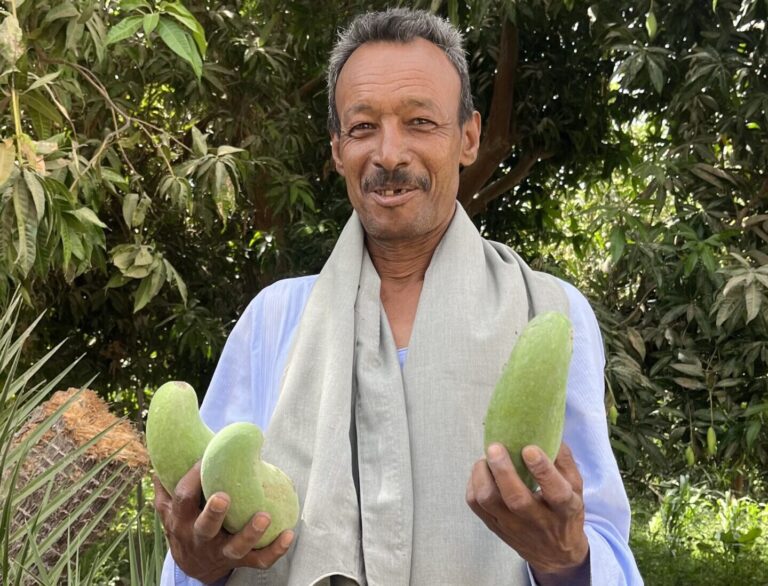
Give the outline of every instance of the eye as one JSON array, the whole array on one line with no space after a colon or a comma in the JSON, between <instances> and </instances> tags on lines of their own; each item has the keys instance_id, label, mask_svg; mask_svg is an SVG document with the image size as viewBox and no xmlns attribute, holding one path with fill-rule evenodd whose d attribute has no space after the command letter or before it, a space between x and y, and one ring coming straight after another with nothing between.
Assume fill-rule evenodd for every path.
<instances>
[{"instance_id":1,"label":"eye","mask_svg":"<svg viewBox=\"0 0 768 586\"><path fill-rule=\"evenodd\" d=\"M425 128L426 127L432 127L436 125L432 120L425 118L415 118L411 121L411 125L413 126Z\"/></svg>"},{"instance_id":2,"label":"eye","mask_svg":"<svg viewBox=\"0 0 768 586\"><path fill-rule=\"evenodd\" d=\"M373 124L368 122L362 122L352 125L347 131L347 135L354 138L363 135L367 134L375 128Z\"/></svg>"}]
</instances>

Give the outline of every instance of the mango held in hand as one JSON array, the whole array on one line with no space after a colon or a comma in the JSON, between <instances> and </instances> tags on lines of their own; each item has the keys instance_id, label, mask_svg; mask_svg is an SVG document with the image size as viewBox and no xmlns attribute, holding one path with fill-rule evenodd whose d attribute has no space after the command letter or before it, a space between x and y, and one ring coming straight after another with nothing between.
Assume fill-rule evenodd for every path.
<instances>
[{"instance_id":1,"label":"mango held in hand","mask_svg":"<svg viewBox=\"0 0 768 586\"><path fill-rule=\"evenodd\" d=\"M230 498L230 506L224 520L224 528L233 533L240 531L256 513L265 512L271 516L271 524L256 546L260 548L269 544L284 530L294 527L298 519L299 509L298 498L291 481L281 470L261 460L262 433L258 427L249 423L233 423L214 435L200 418L195 391L188 383L174 381L162 385L154 394L149 409L146 427L146 442L152 465L163 486L169 493L173 493L178 481L202 458L201 479L204 494L207 499L217 492L226 492Z\"/></svg>"},{"instance_id":2,"label":"mango held in hand","mask_svg":"<svg viewBox=\"0 0 768 586\"><path fill-rule=\"evenodd\" d=\"M291 481L288 476L278 468L261 460L262 433L258 426L245 422L230 424L217 433L206 449L203 458L201 471L203 491L207 498L219 491L227 493L232 500L224 521L224 527L232 533L239 532L257 512L267 512L271 518L270 525L255 547L260 548L269 544L284 530L294 527L299 516L299 502Z\"/></svg>"},{"instance_id":3,"label":"mango held in hand","mask_svg":"<svg viewBox=\"0 0 768 586\"><path fill-rule=\"evenodd\" d=\"M154 394L149 407L146 426L146 442L152 465L163 487L172 495L178 482L202 456L214 434L200 418L196 393L191 385L177 380L163 384Z\"/></svg>"},{"instance_id":4,"label":"mango held in hand","mask_svg":"<svg viewBox=\"0 0 768 586\"><path fill-rule=\"evenodd\" d=\"M492 396L485 419L485 432L484 443L486 450L491 443L499 442L506 447L519 475L528 487L533 489L535 483L522 459L521 449L528 445L536 445L543 449L551 460L555 458L561 442L565 416L566 387L573 343L571 323L567 316L558 312L545 312L534 317L527 325L518 338Z\"/></svg>"}]
</instances>

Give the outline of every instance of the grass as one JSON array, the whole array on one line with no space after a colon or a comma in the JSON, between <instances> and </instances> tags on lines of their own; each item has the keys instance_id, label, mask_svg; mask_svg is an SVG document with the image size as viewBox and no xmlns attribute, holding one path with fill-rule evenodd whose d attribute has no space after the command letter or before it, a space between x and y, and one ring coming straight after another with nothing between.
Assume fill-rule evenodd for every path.
<instances>
[{"instance_id":1,"label":"grass","mask_svg":"<svg viewBox=\"0 0 768 586\"><path fill-rule=\"evenodd\" d=\"M633 521L630 543L642 576L648 586L721 586L727 584L743 584L753 586L768 586L768 503L759 503L749 498L735 498L729 493L718 493L703 487L691 487L684 477L670 487L660 502L641 498L633 500Z\"/></svg>"}]
</instances>

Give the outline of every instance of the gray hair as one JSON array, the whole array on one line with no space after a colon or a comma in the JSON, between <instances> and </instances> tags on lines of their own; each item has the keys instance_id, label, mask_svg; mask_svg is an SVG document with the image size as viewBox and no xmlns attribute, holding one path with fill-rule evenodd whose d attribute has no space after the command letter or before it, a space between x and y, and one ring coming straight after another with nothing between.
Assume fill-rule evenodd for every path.
<instances>
[{"instance_id":1,"label":"gray hair","mask_svg":"<svg viewBox=\"0 0 768 586\"><path fill-rule=\"evenodd\" d=\"M368 42L385 41L407 43L421 37L443 50L459 74L461 85L459 109L459 121L462 125L471 117L474 107L471 93L467 62L463 46L462 34L448 21L426 11L398 8L380 12L372 12L363 14L355 18L346 30L341 31L330 56L327 79L329 106L328 126L331 134L339 134L341 130L340 121L335 102L336 86L341 70L352 53L363 44Z\"/></svg>"}]
</instances>

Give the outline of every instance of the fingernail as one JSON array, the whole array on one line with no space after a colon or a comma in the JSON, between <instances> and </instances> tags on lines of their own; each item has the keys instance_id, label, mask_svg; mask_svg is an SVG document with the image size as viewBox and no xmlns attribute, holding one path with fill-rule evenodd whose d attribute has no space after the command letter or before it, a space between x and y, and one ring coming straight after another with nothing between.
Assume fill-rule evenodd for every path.
<instances>
[{"instance_id":1,"label":"fingernail","mask_svg":"<svg viewBox=\"0 0 768 586\"><path fill-rule=\"evenodd\" d=\"M503 451L501 445L497 443L493 443L488 447L487 452L488 458L493 460L497 460L503 457Z\"/></svg>"},{"instance_id":2,"label":"fingernail","mask_svg":"<svg viewBox=\"0 0 768 586\"><path fill-rule=\"evenodd\" d=\"M216 496L211 499L211 508L214 512L219 513L225 512L227 508L227 501L223 497Z\"/></svg>"},{"instance_id":3,"label":"fingernail","mask_svg":"<svg viewBox=\"0 0 768 586\"><path fill-rule=\"evenodd\" d=\"M534 465L538 464L541 460L541 454L539 450L535 448L525 448L522 453L523 458L528 465Z\"/></svg>"},{"instance_id":4,"label":"fingernail","mask_svg":"<svg viewBox=\"0 0 768 586\"><path fill-rule=\"evenodd\" d=\"M265 531L269 524L270 520L269 518L263 515L260 515L255 518L253 522L253 526L256 530L261 532Z\"/></svg>"},{"instance_id":5,"label":"fingernail","mask_svg":"<svg viewBox=\"0 0 768 586\"><path fill-rule=\"evenodd\" d=\"M288 548L293 540L294 534L292 531L286 531L281 538L281 546L285 548Z\"/></svg>"}]
</instances>

